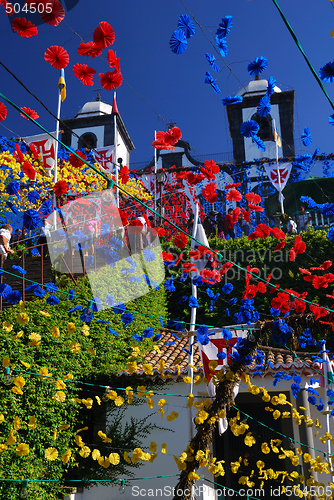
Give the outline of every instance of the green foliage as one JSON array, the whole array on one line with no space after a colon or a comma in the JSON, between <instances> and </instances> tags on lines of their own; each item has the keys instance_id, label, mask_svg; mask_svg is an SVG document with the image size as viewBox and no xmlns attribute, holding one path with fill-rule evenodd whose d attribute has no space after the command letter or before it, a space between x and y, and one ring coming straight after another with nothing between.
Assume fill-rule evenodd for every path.
<instances>
[{"instance_id":1,"label":"green foliage","mask_svg":"<svg viewBox=\"0 0 334 500\"><path fill-rule=\"evenodd\" d=\"M119 473L124 474L132 464L128 464L124 461L122 452L116 449L111 451L119 452L121 459L119 466L110 466L110 470L103 468L90 457L81 459L79 452L81 448L75 441L75 432L88 422L90 426L94 426L93 412L100 407L95 395L102 397L104 386L125 387L130 384L129 380L117 379L117 373L126 367L127 358L132 355L134 346L140 346L138 361L154 346L152 340L146 338L140 343L131 338L133 334L141 334L145 328L153 326L156 334L161 326L156 316L166 317L165 291L153 289L146 295L126 304L128 310L133 311L134 321L125 328L120 316L108 308L95 314L88 330L83 329L84 324L80 318L80 310L70 314L69 310L79 304L85 307L91 295L88 279L83 277L75 288L76 299L70 302L67 294L57 292L61 302L55 306L48 305L45 299L38 299L6 309L1 313L0 334L0 362L10 366L14 384L10 386L0 385L1 408L0 469L2 478L21 479L43 479L51 482L31 482L28 486L28 499L48 500L61 498L66 491L65 482L82 461L89 461L90 477L94 477L94 469L101 478L117 477ZM134 433L124 433L122 443L118 432L116 441L119 448L129 449L140 444L141 436L137 429L142 425L144 434L150 430L150 422L129 421L127 429L135 428ZM15 500L20 498L21 483L11 482L0 482L0 498ZM114 403L109 402L110 422L120 417ZM96 427L91 433L87 445L92 444L98 448L102 439L96 440ZM65 290L72 285L67 277L62 276L57 283ZM55 460L49 460L44 456L47 448L57 449ZM19 443L29 445L29 453L18 457ZM18 317L23 308L29 320L26 324L18 324ZM87 387L82 382L100 384L101 388L93 388L86 394ZM42 373L52 375L54 379L32 375ZM67 452L71 453L68 461L60 459ZM118 333L117 337L109 333L109 326ZM11 431L14 437L7 442ZM69 379L64 382L56 382L60 379ZM124 397L124 392L119 391L119 395ZM97 323L101 320L111 323ZM31 417L36 417L35 425ZM80 382L74 384L70 379Z\"/></svg>"},{"instance_id":2,"label":"green foliage","mask_svg":"<svg viewBox=\"0 0 334 500\"><path fill-rule=\"evenodd\" d=\"M331 287L315 289L311 283L304 280L300 268L316 267L328 260L334 260L334 250L333 243L326 238L327 231L310 229L302 234L302 238L306 245L306 252L298 255L294 261L289 261L289 254L296 237L287 235L285 248L279 251L273 251L279 241L272 237L264 239L249 240L245 237L226 240L215 238L209 239L210 247L221 253L222 259L218 264L218 268L227 261L231 261L237 264L222 277L221 282L211 287L204 284L197 288L198 300L200 307L197 311L197 324L205 324L215 326L234 324L233 316L239 309L245 286L246 274L244 270L248 266L259 269L259 273L253 272L265 281L272 272L271 284L278 285L282 289L294 290L299 293L307 292L306 300L317 303L322 306L332 307L332 301L325 295L331 293ZM172 317L177 317L187 322L190 322L190 308L187 301L178 304L181 297L185 295L190 296L192 291L189 276L184 284L179 282L180 270L176 271L172 268L169 272L174 276L175 292L169 294L169 309L174 312ZM268 287L267 293L257 293L253 303L259 312L261 320L271 319L270 311L272 298L276 296L276 293L269 293L274 288ZM210 311L210 303L211 299L207 293L208 289L221 294L214 304L213 311ZM175 258L181 252L171 245L166 244L164 250L173 253ZM230 282L233 286L233 291L229 294L222 293L222 286ZM330 332L323 326L320 338L325 338ZM334 349L334 342L328 336L328 349ZM229 299L236 297L238 302L234 305L228 306ZM188 252L183 250L184 254L183 261L189 261ZM324 271L310 271L316 274L323 275ZM250 282L256 284L257 280L252 278ZM333 272L330 267L327 272Z\"/></svg>"}]
</instances>

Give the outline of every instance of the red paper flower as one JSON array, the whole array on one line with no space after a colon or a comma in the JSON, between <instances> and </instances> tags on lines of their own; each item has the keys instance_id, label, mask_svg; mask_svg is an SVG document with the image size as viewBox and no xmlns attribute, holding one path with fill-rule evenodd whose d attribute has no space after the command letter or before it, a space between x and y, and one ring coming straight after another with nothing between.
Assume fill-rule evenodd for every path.
<instances>
[{"instance_id":1,"label":"red paper flower","mask_svg":"<svg viewBox=\"0 0 334 500\"><path fill-rule=\"evenodd\" d=\"M113 29L109 23L104 21L100 22L98 27L94 30L93 35L93 39L95 43L96 46L102 49L103 49L113 44L115 40L115 33Z\"/></svg>"},{"instance_id":2,"label":"red paper flower","mask_svg":"<svg viewBox=\"0 0 334 500\"><path fill-rule=\"evenodd\" d=\"M169 262L173 261L173 256L172 254L168 252L162 251L161 254L161 256L164 261L168 261Z\"/></svg>"},{"instance_id":3,"label":"red paper flower","mask_svg":"<svg viewBox=\"0 0 334 500\"><path fill-rule=\"evenodd\" d=\"M220 170L218 165L212 160L206 160L204 163L205 168L215 174L219 173ZM240 186L240 183L239 184Z\"/></svg>"},{"instance_id":4,"label":"red paper flower","mask_svg":"<svg viewBox=\"0 0 334 500\"><path fill-rule=\"evenodd\" d=\"M185 179L187 178L188 172L186 171L182 171L175 173L175 175L176 179L180 180ZM173 168L176 166L171 167Z\"/></svg>"},{"instance_id":5,"label":"red paper flower","mask_svg":"<svg viewBox=\"0 0 334 500\"><path fill-rule=\"evenodd\" d=\"M263 207L262 207L248 203L248 206L249 210L257 211L259 212L263 212Z\"/></svg>"},{"instance_id":6,"label":"red paper flower","mask_svg":"<svg viewBox=\"0 0 334 500\"><path fill-rule=\"evenodd\" d=\"M18 143L17 145L17 142L15 146L19 161L22 163L24 162L24 157L20 149Z\"/></svg>"},{"instance_id":7,"label":"red paper flower","mask_svg":"<svg viewBox=\"0 0 334 500\"><path fill-rule=\"evenodd\" d=\"M158 236L160 237L164 237L166 234L166 232L164 228L158 226L158 227L155 228L156 231Z\"/></svg>"},{"instance_id":8,"label":"red paper flower","mask_svg":"<svg viewBox=\"0 0 334 500\"><path fill-rule=\"evenodd\" d=\"M35 120L39 118L39 116L35 111L31 109L26 107L22 107L21 109L33 119ZM27 119L28 119L24 114L20 113L20 115Z\"/></svg>"},{"instance_id":9,"label":"red paper flower","mask_svg":"<svg viewBox=\"0 0 334 500\"><path fill-rule=\"evenodd\" d=\"M115 52L111 49L109 49L108 52L108 61L111 68L115 68L116 70L116 71L120 72L120 58L117 58L116 54L116 50Z\"/></svg>"},{"instance_id":10,"label":"red paper flower","mask_svg":"<svg viewBox=\"0 0 334 500\"><path fill-rule=\"evenodd\" d=\"M285 238L285 234L281 229L274 227L276 228L270 228L270 231L274 238L279 239Z\"/></svg>"},{"instance_id":11,"label":"red paper flower","mask_svg":"<svg viewBox=\"0 0 334 500\"><path fill-rule=\"evenodd\" d=\"M68 190L68 184L64 181L59 181L57 182L56 182L53 188L55 195L59 197L65 194Z\"/></svg>"},{"instance_id":12,"label":"red paper flower","mask_svg":"<svg viewBox=\"0 0 334 500\"><path fill-rule=\"evenodd\" d=\"M220 274L221 276L225 274L230 268L234 266L234 263L227 262L225 263L224 263L220 271Z\"/></svg>"},{"instance_id":13,"label":"red paper flower","mask_svg":"<svg viewBox=\"0 0 334 500\"><path fill-rule=\"evenodd\" d=\"M37 160L39 158L39 154L33 143L31 143L30 142L29 147L32 153L35 160Z\"/></svg>"},{"instance_id":14,"label":"red paper flower","mask_svg":"<svg viewBox=\"0 0 334 500\"><path fill-rule=\"evenodd\" d=\"M123 226L127 226L129 223L128 218L125 212L124 212L120 209L119 208L119 212Z\"/></svg>"},{"instance_id":15,"label":"red paper flower","mask_svg":"<svg viewBox=\"0 0 334 500\"><path fill-rule=\"evenodd\" d=\"M326 261L318 267L310 267L310 270L318 270L322 271L323 270L327 270L330 266L331 268L332 262L333 261L328 260Z\"/></svg>"},{"instance_id":16,"label":"red paper flower","mask_svg":"<svg viewBox=\"0 0 334 500\"><path fill-rule=\"evenodd\" d=\"M7 108L4 103L0 102L0 121L2 121L6 119L7 115Z\"/></svg>"},{"instance_id":17,"label":"red paper flower","mask_svg":"<svg viewBox=\"0 0 334 500\"><path fill-rule=\"evenodd\" d=\"M264 224L258 224L255 231L259 233L261 238L267 238L270 234L270 227Z\"/></svg>"},{"instance_id":18,"label":"red paper flower","mask_svg":"<svg viewBox=\"0 0 334 500\"><path fill-rule=\"evenodd\" d=\"M113 72L101 73L99 75L101 79L101 86L107 90L114 90L118 88L122 83L123 79L121 72L114 70Z\"/></svg>"},{"instance_id":19,"label":"red paper flower","mask_svg":"<svg viewBox=\"0 0 334 500\"><path fill-rule=\"evenodd\" d=\"M242 214L243 218L245 221L250 223L251 222L250 219L250 212L245 210L246 209L242 208Z\"/></svg>"},{"instance_id":20,"label":"red paper flower","mask_svg":"<svg viewBox=\"0 0 334 500\"><path fill-rule=\"evenodd\" d=\"M45 51L44 58L46 62L50 63L50 65L56 69L63 69L68 65L69 61L69 56L67 52L63 47L59 46L51 46Z\"/></svg>"},{"instance_id":21,"label":"red paper flower","mask_svg":"<svg viewBox=\"0 0 334 500\"><path fill-rule=\"evenodd\" d=\"M282 241L275 246L274 251L277 251L283 249L285 247L286 241L284 240Z\"/></svg>"},{"instance_id":22,"label":"red paper flower","mask_svg":"<svg viewBox=\"0 0 334 500\"><path fill-rule=\"evenodd\" d=\"M84 163L84 162L80 160L77 156L72 153L70 153L69 162L76 168L81 168ZM79 151L76 151L76 154L80 156L83 160L86 160L86 155L83 153Z\"/></svg>"},{"instance_id":23,"label":"red paper flower","mask_svg":"<svg viewBox=\"0 0 334 500\"><path fill-rule=\"evenodd\" d=\"M227 190L233 188L239 187L242 184L239 182L237 183L229 184L225 185L225 190Z\"/></svg>"},{"instance_id":24,"label":"red paper flower","mask_svg":"<svg viewBox=\"0 0 334 500\"><path fill-rule=\"evenodd\" d=\"M311 304L309 307L310 309L314 314L315 320L317 320L321 317L326 316L328 315L328 311L326 309L322 308L315 304Z\"/></svg>"},{"instance_id":25,"label":"red paper flower","mask_svg":"<svg viewBox=\"0 0 334 500\"><path fill-rule=\"evenodd\" d=\"M236 223L241 212L241 208L240 207L236 207L233 211L232 216L232 223L234 224Z\"/></svg>"},{"instance_id":26,"label":"red paper flower","mask_svg":"<svg viewBox=\"0 0 334 500\"><path fill-rule=\"evenodd\" d=\"M92 68L85 64L77 64L73 66L73 71L74 73L84 85L89 86L93 85L94 83L94 79L93 81L92 75L96 74L96 70Z\"/></svg>"},{"instance_id":27,"label":"red paper flower","mask_svg":"<svg viewBox=\"0 0 334 500\"><path fill-rule=\"evenodd\" d=\"M302 237L300 235L296 237L293 248L296 254L301 254L305 252L306 248L306 244L302 241Z\"/></svg>"},{"instance_id":28,"label":"red paper flower","mask_svg":"<svg viewBox=\"0 0 334 500\"><path fill-rule=\"evenodd\" d=\"M123 165L119 172L119 176L122 180L122 184L126 184L128 181L130 177L130 172L127 166Z\"/></svg>"},{"instance_id":29,"label":"red paper flower","mask_svg":"<svg viewBox=\"0 0 334 500\"><path fill-rule=\"evenodd\" d=\"M96 46L94 42L90 41L86 43L81 43L77 51L79 55L92 57L93 58L97 57L102 54L102 49Z\"/></svg>"},{"instance_id":30,"label":"red paper flower","mask_svg":"<svg viewBox=\"0 0 334 500\"><path fill-rule=\"evenodd\" d=\"M210 203L214 203L216 202L218 198L216 190L217 186L216 183L213 182L206 184L205 188L203 188L201 193L205 199L207 201Z\"/></svg>"},{"instance_id":31,"label":"red paper flower","mask_svg":"<svg viewBox=\"0 0 334 500\"><path fill-rule=\"evenodd\" d=\"M37 173L36 172L32 166L28 161L24 161L21 166L22 169L27 177L32 180L36 178Z\"/></svg>"},{"instance_id":32,"label":"red paper flower","mask_svg":"<svg viewBox=\"0 0 334 500\"><path fill-rule=\"evenodd\" d=\"M58 26L60 23L65 17L65 11L60 1L58 0L47 0L46 6L47 4L49 8L51 3L52 12L46 12L46 7L44 10L40 15L43 21L48 24L54 26ZM50 8L47 9L50 10Z\"/></svg>"},{"instance_id":33,"label":"red paper flower","mask_svg":"<svg viewBox=\"0 0 334 500\"><path fill-rule=\"evenodd\" d=\"M168 130L164 135L164 141L168 144L174 145L181 139L182 135L182 134L179 128L177 127L173 127L169 129Z\"/></svg>"},{"instance_id":34,"label":"red paper flower","mask_svg":"<svg viewBox=\"0 0 334 500\"><path fill-rule=\"evenodd\" d=\"M241 200L242 199L242 195L237 189L233 188L232 188L227 191L226 198L229 201L235 201L237 202Z\"/></svg>"},{"instance_id":35,"label":"red paper flower","mask_svg":"<svg viewBox=\"0 0 334 500\"><path fill-rule=\"evenodd\" d=\"M13 20L12 25L13 30L21 37L24 38L30 38L37 35L38 34L38 30L34 24L30 21L27 21L27 19L23 17L23 18L18 17Z\"/></svg>"},{"instance_id":36,"label":"red paper flower","mask_svg":"<svg viewBox=\"0 0 334 500\"><path fill-rule=\"evenodd\" d=\"M256 193L252 192L245 194L245 197L247 201L251 203L256 205L260 203L262 199L261 196Z\"/></svg>"},{"instance_id":37,"label":"red paper flower","mask_svg":"<svg viewBox=\"0 0 334 500\"><path fill-rule=\"evenodd\" d=\"M143 229L143 225L140 220L136 219L132 220L127 228L131 233L135 234L139 234L141 233Z\"/></svg>"},{"instance_id":38,"label":"red paper flower","mask_svg":"<svg viewBox=\"0 0 334 500\"><path fill-rule=\"evenodd\" d=\"M181 249L185 247L187 245L188 241L187 237L182 233L181 233L177 235L176 236L174 239L174 243L177 248Z\"/></svg>"},{"instance_id":39,"label":"red paper flower","mask_svg":"<svg viewBox=\"0 0 334 500\"><path fill-rule=\"evenodd\" d=\"M205 179L204 175L200 174L195 174L192 172L188 172L187 175L187 180L191 185L195 185Z\"/></svg>"}]
</instances>

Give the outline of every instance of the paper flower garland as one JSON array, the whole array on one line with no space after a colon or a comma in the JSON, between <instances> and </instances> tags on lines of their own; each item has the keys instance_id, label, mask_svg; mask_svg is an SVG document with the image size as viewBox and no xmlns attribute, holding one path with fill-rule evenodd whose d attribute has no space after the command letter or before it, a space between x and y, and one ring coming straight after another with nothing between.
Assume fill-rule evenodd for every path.
<instances>
[{"instance_id":1,"label":"paper flower garland","mask_svg":"<svg viewBox=\"0 0 334 500\"><path fill-rule=\"evenodd\" d=\"M306 126L303 130L301 137L303 145L307 147L311 145L312 141L312 136L309 128L307 127Z\"/></svg>"},{"instance_id":2,"label":"paper flower garland","mask_svg":"<svg viewBox=\"0 0 334 500\"><path fill-rule=\"evenodd\" d=\"M262 56L261 57L257 57L252 61L249 63L247 69L249 74L253 76L257 76L265 71L265 70L268 66L268 59Z\"/></svg>"},{"instance_id":3,"label":"paper flower garland","mask_svg":"<svg viewBox=\"0 0 334 500\"><path fill-rule=\"evenodd\" d=\"M83 84L87 86L90 86L94 84L94 79L93 81L92 75L96 74L96 70L92 68L88 67L88 65L84 64L77 64L73 66L73 71L74 73Z\"/></svg>"},{"instance_id":4,"label":"paper flower garland","mask_svg":"<svg viewBox=\"0 0 334 500\"><path fill-rule=\"evenodd\" d=\"M221 71L220 70L219 66L215 63L215 59L216 60L214 56L208 53L206 53L205 56L213 70L217 72Z\"/></svg>"},{"instance_id":5,"label":"paper flower garland","mask_svg":"<svg viewBox=\"0 0 334 500\"><path fill-rule=\"evenodd\" d=\"M227 97L223 98L222 97L222 102L224 106L229 105L231 105L242 102L243 101L243 97L241 96L235 96L233 97L229 95Z\"/></svg>"},{"instance_id":6,"label":"paper flower garland","mask_svg":"<svg viewBox=\"0 0 334 500\"><path fill-rule=\"evenodd\" d=\"M0 121L2 121L6 119L7 115L7 108L4 103L0 102Z\"/></svg>"},{"instance_id":7,"label":"paper flower garland","mask_svg":"<svg viewBox=\"0 0 334 500\"><path fill-rule=\"evenodd\" d=\"M93 35L93 39L95 44L98 48L103 49L113 44L115 40L115 33L113 29L110 24L104 21L103 21L99 23L99 25L94 31Z\"/></svg>"},{"instance_id":8,"label":"paper flower garland","mask_svg":"<svg viewBox=\"0 0 334 500\"><path fill-rule=\"evenodd\" d=\"M216 44L219 51L222 57L226 57L228 52L228 49L225 38L221 38L217 36L216 37Z\"/></svg>"},{"instance_id":9,"label":"paper flower garland","mask_svg":"<svg viewBox=\"0 0 334 500\"><path fill-rule=\"evenodd\" d=\"M186 38L191 38L195 33L195 26L193 22L191 20L190 16L186 14L179 16L178 24L178 28L184 31Z\"/></svg>"},{"instance_id":10,"label":"paper flower garland","mask_svg":"<svg viewBox=\"0 0 334 500\"><path fill-rule=\"evenodd\" d=\"M276 85L276 80L272 77L270 77L268 81L268 85L266 94L267 94L268 98L269 97L274 93L274 89Z\"/></svg>"},{"instance_id":11,"label":"paper flower garland","mask_svg":"<svg viewBox=\"0 0 334 500\"><path fill-rule=\"evenodd\" d=\"M270 113L271 107L270 102L270 98L266 95L263 97L262 97L257 107L257 113L260 117L264 117L268 115Z\"/></svg>"},{"instance_id":12,"label":"paper flower garland","mask_svg":"<svg viewBox=\"0 0 334 500\"><path fill-rule=\"evenodd\" d=\"M120 64L119 62L120 60L121 59L116 57L116 50L115 52L111 49L109 49L108 54L108 61L111 68L115 68L119 73L120 69Z\"/></svg>"},{"instance_id":13,"label":"paper flower garland","mask_svg":"<svg viewBox=\"0 0 334 500\"><path fill-rule=\"evenodd\" d=\"M220 37L221 38L226 38L226 37L230 32L230 31L233 26L233 21L232 23L233 16L228 15L223 18L221 24L220 22L219 27L216 32L216 35Z\"/></svg>"},{"instance_id":14,"label":"paper flower garland","mask_svg":"<svg viewBox=\"0 0 334 500\"><path fill-rule=\"evenodd\" d=\"M44 57L45 61L49 63L50 65L56 69L63 69L68 65L69 61L69 56L67 52L63 47L59 46L50 46L45 52Z\"/></svg>"},{"instance_id":15,"label":"paper flower garland","mask_svg":"<svg viewBox=\"0 0 334 500\"><path fill-rule=\"evenodd\" d=\"M26 107L22 107L21 109L33 119L35 120L39 118L39 116L35 111L31 109ZM24 114L20 113L20 115L26 119L28 119Z\"/></svg>"},{"instance_id":16,"label":"paper flower garland","mask_svg":"<svg viewBox=\"0 0 334 500\"><path fill-rule=\"evenodd\" d=\"M320 68L319 73L321 80L328 82L334 82L334 62L329 62L324 65L324 66Z\"/></svg>"},{"instance_id":17,"label":"paper flower garland","mask_svg":"<svg viewBox=\"0 0 334 500\"><path fill-rule=\"evenodd\" d=\"M60 23L65 17L65 12L64 8L59 0L52 0L47 4L49 5L51 4L52 11L50 13L46 12L46 8L40 15L41 17L44 22L52 26L58 26Z\"/></svg>"},{"instance_id":18,"label":"paper flower garland","mask_svg":"<svg viewBox=\"0 0 334 500\"><path fill-rule=\"evenodd\" d=\"M38 34L38 30L35 25L23 17L23 18L18 17L13 20L12 25L13 30L21 37L24 38L30 38L37 35Z\"/></svg>"},{"instance_id":19,"label":"paper flower garland","mask_svg":"<svg viewBox=\"0 0 334 500\"><path fill-rule=\"evenodd\" d=\"M220 93L221 92L218 86L213 78L209 72L206 72L205 75L205 83L206 83L210 84L216 93Z\"/></svg>"},{"instance_id":20,"label":"paper flower garland","mask_svg":"<svg viewBox=\"0 0 334 500\"><path fill-rule=\"evenodd\" d=\"M77 51L79 55L95 58L102 54L102 49L96 46L94 42L90 41L86 43L84 43L84 42L80 44L78 49Z\"/></svg>"},{"instance_id":21,"label":"paper flower garland","mask_svg":"<svg viewBox=\"0 0 334 500\"><path fill-rule=\"evenodd\" d=\"M101 73L99 75L101 79L101 86L107 90L114 90L116 89L122 84L123 78L121 73L115 70L113 72Z\"/></svg>"},{"instance_id":22,"label":"paper flower garland","mask_svg":"<svg viewBox=\"0 0 334 500\"><path fill-rule=\"evenodd\" d=\"M257 133L259 130L259 125L256 121L252 120L248 120L244 122L243 122L240 128L240 132L244 137L248 137L248 138L252 137L257 134Z\"/></svg>"},{"instance_id":23,"label":"paper flower garland","mask_svg":"<svg viewBox=\"0 0 334 500\"><path fill-rule=\"evenodd\" d=\"M173 53L177 54L181 54L184 53L187 48L187 41L185 33L182 29L175 30L170 40L170 47Z\"/></svg>"}]
</instances>

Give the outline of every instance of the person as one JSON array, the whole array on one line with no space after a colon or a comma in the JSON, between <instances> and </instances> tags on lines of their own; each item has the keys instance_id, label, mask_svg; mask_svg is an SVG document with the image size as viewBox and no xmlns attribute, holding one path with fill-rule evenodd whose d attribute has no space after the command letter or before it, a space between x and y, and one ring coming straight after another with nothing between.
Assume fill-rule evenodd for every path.
<instances>
[{"instance_id":1,"label":"person","mask_svg":"<svg viewBox=\"0 0 334 500\"><path fill-rule=\"evenodd\" d=\"M247 222L243 217L241 214L238 217L238 222L241 230L244 236L249 236L250 232L249 224Z\"/></svg>"},{"instance_id":2,"label":"person","mask_svg":"<svg viewBox=\"0 0 334 500\"><path fill-rule=\"evenodd\" d=\"M302 205L299 209L298 226L299 232L304 231L306 231L309 226L310 226L312 218L309 212L305 211L305 209Z\"/></svg>"},{"instance_id":3,"label":"person","mask_svg":"<svg viewBox=\"0 0 334 500\"><path fill-rule=\"evenodd\" d=\"M291 216L289 216L287 227L288 234L291 235L297 234L297 225L295 221L293 220Z\"/></svg>"},{"instance_id":4,"label":"person","mask_svg":"<svg viewBox=\"0 0 334 500\"><path fill-rule=\"evenodd\" d=\"M6 260L8 252L10 254L14 254L14 250L10 249L9 244L13 230L12 226L8 224L4 224L6 225L1 226L0 231L0 264L2 260Z\"/></svg>"},{"instance_id":5,"label":"person","mask_svg":"<svg viewBox=\"0 0 334 500\"><path fill-rule=\"evenodd\" d=\"M186 224L187 229L187 233L191 235L192 235L194 220L194 214L192 210L193 209L188 209L188 217L189 217Z\"/></svg>"},{"instance_id":6,"label":"person","mask_svg":"<svg viewBox=\"0 0 334 500\"><path fill-rule=\"evenodd\" d=\"M225 239L224 226L224 214L221 212L219 212L217 216L217 227L218 237L221 239Z\"/></svg>"},{"instance_id":7,"label":"person","mask_svg":"<svg viewBox=\"0 0 334 500\"><path fill-rule=\"evenodd\" d=\"M43 252L43 257L45 258L47 254L48 247L47 246L47 237L51 238L50 228L53 227L48 222L47 217L43 217L43 224L41 228L38 241L37 240L37 245L42 245L44 246L39 249L42 254Z\"/></svg>"},{"instance_id":8,"label":"person","mask_svg":"<svg viewBox=\"0 0 334 500\"><path fill-rule=\"evenodd\" d=\"M214 236L216 231L215 230L215 223L214 219L215 213L214 211L210 211L208 215L205 218L203 223L203 227L207 236L207 237L212 236Z\"/></svg>"},{"instance_id":9,"label":"person","mask_svg":"<svg viewBox=\"0 0 334 500\"><path fill-rule=\"evenodd\" d=\"M235 238L234 229L233 219L232 214L233 214L233 210L234 209L230 208L225 216L224 221L224 229L225 237L229 236L229 237L233 239Z\"/></svg>"},{"instance_id":10,"label":"person","mask_svg":"<svg viewBox=\"0 0 334 500\"><path fill-rule=\"evenodd\" d=\"M91 255L94 255L95 252L94 239L97 235L97 222L94 220L87 220L84 224L83 228L83 232L88 236L87 244L89 248L89 244L90 245ZM86 257L88 257L88 248L87 248L84 255Z\"/></svg>"}]
</instances>

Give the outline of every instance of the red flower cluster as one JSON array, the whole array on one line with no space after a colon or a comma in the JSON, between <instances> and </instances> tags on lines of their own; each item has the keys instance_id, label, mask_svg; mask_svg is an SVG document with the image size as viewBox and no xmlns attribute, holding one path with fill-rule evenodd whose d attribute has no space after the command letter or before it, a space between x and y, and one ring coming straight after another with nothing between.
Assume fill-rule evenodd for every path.
<instances>
[{"instance_id":1,"label":"red flower cluster","mask_svg":"<svg viewBox=\"0 0 334 500\"><path fill-rule=\"evenodd\" d=\"M65 194L68 190L68 184L64 181L59 181L57 182L56 182L53 188L55 195L59 197Z\"/></svg>"},{"instance_id":2,"label":"red flower cluster","mask_svg":"<svg viewBox=\"0 0 334 500\"><path fill-rule=\"evenodd\" d=\"M177 248L181 249L185 247L187 245L188 241L187 237L182 233L179 233L174 239L174 243Z\"/></svg>"},{"instance_id":3,"label":"red flower cluster","mask_svg":"<svg viewBox=\"0 0 334 500\"><path fill-rule=\"evenodd\" d=\"M295 240L294 244L290 251L289 257L289 261L294 261L296 257L297 254L301 254L305 252L306 248L306 244L302 241L302 237L299 235L298 235Z\"/></svg>"},{"instance_id":4,"label":"red flower cluster","mask_svg":"<svg viewBox=\"0 0 334 500\"><path fill-rule=\"evenodd\" d=\"M69 161L73 167L78 168L80 168L84 163L84 162L80 160L77 156L72 153L70 153ZM76 154L79 156L84 160L86 160L86 155L83 153L79 151L76 151Z\"/></svg>"},{"instance_id":5,"label":"red flower cluster","mask_svg":"<svg viewBox=\"0 0 334 500\"><path fill-rule=\"evenodd\" d=\"M36 178L37 173L32 166L28 161L24 161L21 166L22 169L29 179L32 180Z\"/></svg>"},{"instance_id":6,"label":"red flower cluster","mask_svg":"<svg viewBox=\"0 0 334 500\"><path fill-rule=\"evenodd\" d=\"M242 195L237 189L233 188L232 188L227 191L226 198L229 201L235 201L237 202L241 200L242 199Z\"/></svg>"},{"instance_id":7,"label":"red flower cluster","mask_svg":"<svg viewBox=\"0 0 334 500\"><path fill-rule=\"evenodd\" d=\"M152 142L153 147L156 149L171 150L175 150L174 145L181 139L182 135L181 130L177 127L172 127L174 128L170 128L167 132L159 131L157 132L156 136L156 140Z\"/></svg>"},{"instance_id":8,"label":"red flower cluster","mask_svg":"<svg viewBox=\"0 0 334 500\"><path fill-rule=\"evenodd\" d=\"M212 182L210 183L209 183L202 189L201 193L202 195L208 203L214 203L217 201L218 197L216 190L217 186L216 183Z\"/></svg>"},{"instance_id":9,"label":"red flower cluster","mask_svg":"<svg viewBox=\"0 0 334 500\"><path fill-rule=\"evenodd\" d=\"M123 165L119 172L119 177L121 178L122 182L123 185L127 183L130 177L130 172L127 166Z\"/></svg>"},{"instance_id":10,"label":"red flower cluster","mask_svg":"<svg viewBox=\"0 0 334 500\"><path fill-rule=\"evenodd\" d=\"M203 166L200 170L205 177L209 180L211 180L215 179L215 175L220 172L219 166L212 160L206 160L204 163L204 168Z\"/></svg>"}]
</instances>

